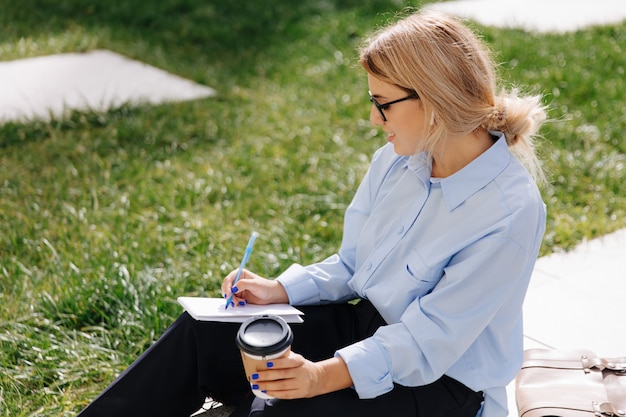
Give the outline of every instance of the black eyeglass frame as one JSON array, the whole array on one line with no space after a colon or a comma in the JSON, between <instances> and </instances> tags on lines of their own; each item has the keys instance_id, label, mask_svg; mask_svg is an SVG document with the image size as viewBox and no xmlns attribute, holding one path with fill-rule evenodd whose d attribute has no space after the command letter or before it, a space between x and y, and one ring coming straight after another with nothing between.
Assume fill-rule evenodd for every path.
<instances>
[{"instance_id":1,"label":"black eyeglass frame","mask_svg":"<svg viewBox=\"0 0 626 417\"><path fill-rule=\"evenodd\" d=\"M375 106L379 112L382 118L386 123L387 119L383 111L383 110L387 110L393 104L412 99L419 99L419 95L415 92L403 98L402 98L382 104L377 102L375 98L372 95L370 90L369 93L369 99Z\"/></svg>"}]
</instances>

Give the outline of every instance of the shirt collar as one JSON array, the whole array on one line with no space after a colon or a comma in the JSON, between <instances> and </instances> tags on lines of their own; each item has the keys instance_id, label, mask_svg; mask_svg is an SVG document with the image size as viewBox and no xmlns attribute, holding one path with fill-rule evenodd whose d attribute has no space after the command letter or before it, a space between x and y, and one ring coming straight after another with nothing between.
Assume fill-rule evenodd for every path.
<instances>
[{"instance_id":1,"label":"shirt collar","mask_svg":"<svg viewBox=\"0 0 626 417\"><path fill-rule=\"evenodd\" d=\"M509 165L511 157L506 140L503 133L491 130L491 135L497 138L495 143L486 151L459 171L448 177L439 180L446 205L449 211L453 210L478 191L483 188L494 179ZM432 164L427 158L425 152L409 157L408 168L416 172L422 181L430 181L431 168Z\"/></svg>"},{"instance_id":2,"label":"shirt collar","mask_svg":"<svg viewBox=\"0 0 626 417\"><path fill-rule=\"evenodd\" d=\"M427 153L423 152L415 155L410 156L407 161L407 165L408 169L414 172L427 189L430 187L430 180L432 168L432 160L428 158Z\"/></svg>"}]
</instances>

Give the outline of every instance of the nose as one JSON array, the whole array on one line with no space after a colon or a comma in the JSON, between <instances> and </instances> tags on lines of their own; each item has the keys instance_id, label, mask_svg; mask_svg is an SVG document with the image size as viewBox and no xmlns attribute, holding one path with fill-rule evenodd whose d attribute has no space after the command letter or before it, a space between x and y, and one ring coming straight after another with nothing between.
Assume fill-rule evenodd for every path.
<instances>
[{"instance_id":1,"label":"nose","mask_svg":"<svg viewBox=\"0 0 626 417\"><path fill-rule=\"evenodd\" d=\"M369 120L370 118L370 123L375 126L382 126L385 122L380 114L380 113L373 103L370 110L370 115Z\"/></svg>"}]
</instances>

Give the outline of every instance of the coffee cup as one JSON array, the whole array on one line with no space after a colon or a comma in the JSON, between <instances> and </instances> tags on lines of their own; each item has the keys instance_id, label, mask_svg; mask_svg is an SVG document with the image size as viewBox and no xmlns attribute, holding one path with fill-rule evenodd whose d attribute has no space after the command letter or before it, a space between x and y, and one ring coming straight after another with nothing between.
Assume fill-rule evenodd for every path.
<instances>
[{"instance_id":1,"label":"coffee cup","mask_svg":"<svg viewBox=\"0 0 626 417\"><path fill-rule=\"evenodd\" d=\"M279 358L289 354L293 338L293 334L289 326L284 319L279 316L271 315L260 315L251 317L242 323L236 337L236 343L240 350L245 372L247 377L259 371L268 369L266 364L268 360ZM259 390L252 390L256 396L265 399L274 398Z\"/></svg>"}]
</instances>

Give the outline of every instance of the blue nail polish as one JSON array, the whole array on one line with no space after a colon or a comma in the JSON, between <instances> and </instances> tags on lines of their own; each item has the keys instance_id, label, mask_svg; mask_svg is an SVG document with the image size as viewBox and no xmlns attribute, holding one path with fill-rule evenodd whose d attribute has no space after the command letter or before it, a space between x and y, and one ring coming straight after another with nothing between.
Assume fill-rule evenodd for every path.
<instances>
[{"instance_id":1,"label":"blue nail polish","mask_svg":"<svg viewBox=\"0 0 626 417\"><path fill-rule=\"evenodd\" d=\"M267 362L267 365L266 363L267 368L272 368L274 365L274 363L270 361L271 362Z\"/></svg>"},{"instance_id":2,"label":"blue nail polish","mask_svg":"<svg viewBox=\"0 0 626 417\"><path fill-rule=\"evenodd\" d=\"M252 389L254 390L258 390L259 388L260 387L256 384L252 384Z\"/></svg>"},{"instance_id":3,"label":"blue nail polish","mask_svg":"<svg viewBox=\"0 0 626 417\"><path fill-rule=\"evenodd\" d=\"M223 294L223 298L227 298L227 294Z\"/></svg>"},{"instance_id":4,"label":"blue nail polish","mask_svg":"<svg viewBox=\"0 0 626 417\"><path fill-rule=\"evenodd\" d=\"M234 293L237 293L238 291L238 287L234 286L233 286L231 290L233 294Z\"/></svg>"},{"instance_id":5,"label":"blue nail polish","mask_svg":"<svg viewBox=\"0 0 626 417\"><path fill-rule=\"evenodd\" d=\"M255 380L259 378L259 376L256 372L255 374L252 374L251 377L254 381Z\"/></svg>"},{"instance_id":6,"label":"blue nail polish","mask_svg":"<svg viewBox=\"0 0 626 417\"><path fill-rule=\"evenodd\" d=\"M234 307L235 303L234 305L234 301L231 301L230 305L231 303L231 307Z\"/></svg>"},{"instance_id":7,"label":"blue nail polish","mask_svg":"<svg viewBox=\"0 0 626 417\"><path fill-rule=\"evenodd\" d=\"M245 306L246 305L246 301L242 301L244 300L240 301L239 300L238 305L243 306Z\"/></svg>"},{"instance_id":8,"label":"blue nail polish","mask_svg":"<svg viewBox=\"0 0 626 417\"><path fill-rule=\"evenodd\" d=\"M263 390L260 392L264 393L267 393L267 390Z\"/></svg>"}]
</instances>

